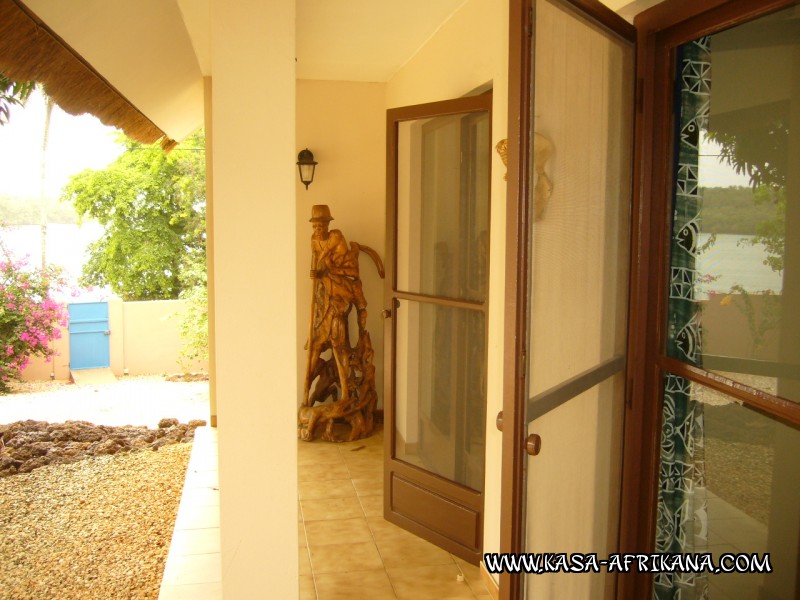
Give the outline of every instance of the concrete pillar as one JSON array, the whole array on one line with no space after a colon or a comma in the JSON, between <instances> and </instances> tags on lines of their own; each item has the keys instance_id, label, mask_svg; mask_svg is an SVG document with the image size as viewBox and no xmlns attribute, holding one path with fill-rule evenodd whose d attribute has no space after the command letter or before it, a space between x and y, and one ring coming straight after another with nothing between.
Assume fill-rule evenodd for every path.
<instances>
[{"instance_id":1,"label":"concrete pillar","mask_svg":"<svg viewBox=\"0 0 800 600\"><path fill-rule=\"evenodd\" d=\"M212 47L213 195L213 263L216 402L218 414L223 594L227 598L294 598L298 597L296 412L297 382L296 276L295 171L295 0L273 0L266 2L211 0Z\"/></svg>"}]
</instances>

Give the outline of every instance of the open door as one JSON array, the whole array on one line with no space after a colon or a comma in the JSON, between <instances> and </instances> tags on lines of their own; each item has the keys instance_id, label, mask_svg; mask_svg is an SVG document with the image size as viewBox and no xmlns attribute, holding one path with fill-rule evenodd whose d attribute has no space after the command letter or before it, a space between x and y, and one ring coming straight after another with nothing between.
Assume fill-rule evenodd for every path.
<instances>
[{"instance_id":1,"label":"open door","mask_svg":"<svg viewBox=\"0 0 800 600\"><path fill-rule=\"evenodd\" d=\"M534 0L512 3L512 24L519 17L519 31L512 33L509 151L509 234L505 393L503 417L503 482L501 551L555 556L582 553L603 557L617 551L621 479L631 231L631 178L634 107L634 28L599 3ZM606 599L615 596L615 574L606 572L552 572L536 574L511 573L507 568L500 577L501 598L569 598ZM512 130L517 112L521 129Z\"/></svg>"},{"instance_id":2,"label":"open door","mask_svg":"<svg viewBox=\"0 0 800 600\"><path fill-rule=\"evenodd\" d=\"M491 93L455 100L388 110L387 225L386 330L385 447L385 518L477 565L482 546L486 377L486 348L488 281Z\"/></svg>"}]
</instances>

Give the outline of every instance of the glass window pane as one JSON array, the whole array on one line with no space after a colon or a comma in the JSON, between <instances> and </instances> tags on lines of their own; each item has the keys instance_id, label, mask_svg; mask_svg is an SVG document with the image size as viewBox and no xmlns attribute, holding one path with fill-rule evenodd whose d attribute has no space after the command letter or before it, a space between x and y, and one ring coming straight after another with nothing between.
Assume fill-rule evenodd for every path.
<instances>
[{"instance_id":1,"label":"glass window pane","mask_svg":"<svg viewBox=\"0 0 800 600\"><path fill-rule=\"evenodd\" d=\"M396 367L395 414L396 424L395 457L479 491L483 490L485 389L485 321L483 312L401 300L396 313Z\"/></svg>"},{"instance_id":2,"label":"glass window pane","mask_svg":"<svg viewBox=\"0 0 800 600\"><path fill-rule=\"evenodd\" d=\"M666 378L662 438L656 551L678 553L711 552L716 565L723 554L768 554L773 572L768 574L743 573L672 576L665 574L656 576L656 598L674 598L678 589L685 598L756 600L791 600L798 597L798 551L800 539L800 431L745 407L726 395L669 374Z\"/></svg>"},{"instance_id":3,"label":"glass window pane","mask_svg":"<svg viewBox=\"0 0 800 600\"><path fill-rule=\"evenodd\" d=\"M679 47L675 82L677 106L675 138L678 147L675 175L667 354L762 390L795 401L800 401L800 264L800 148L800 137L793 124L800 122L800 44L795 9L788 9Z\"/></svg>"},{"instance_id":4,"label":"glass window pane","mask_svg":"<svg viewBox=\"0 0 800 600\"><path fill-rule=\"evenodd\" d=\"M486 300L489 217L490 120L488 113L483 112L400 122L398 136L398 191L397 290L466 300L481 301Z\"/></svg>"}]
</instances>

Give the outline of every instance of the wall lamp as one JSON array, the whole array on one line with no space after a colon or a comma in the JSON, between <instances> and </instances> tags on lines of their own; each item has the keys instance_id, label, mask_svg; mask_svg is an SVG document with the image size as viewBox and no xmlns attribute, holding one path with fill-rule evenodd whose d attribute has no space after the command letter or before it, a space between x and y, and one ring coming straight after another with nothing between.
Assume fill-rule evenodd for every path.
<instances>
[{"instance_id":1,"label":"wall lamp","mask_svg":"<svg viewBox=\"0 0 800 600\"><path fill-rule=\"evenodd\" d=\"M306 191L313 180L315 172L315 168L318 163L314 159L314 154L307 148L299 152L297 164L301 182L305 185Z\"/></svg>"}]
</instances>

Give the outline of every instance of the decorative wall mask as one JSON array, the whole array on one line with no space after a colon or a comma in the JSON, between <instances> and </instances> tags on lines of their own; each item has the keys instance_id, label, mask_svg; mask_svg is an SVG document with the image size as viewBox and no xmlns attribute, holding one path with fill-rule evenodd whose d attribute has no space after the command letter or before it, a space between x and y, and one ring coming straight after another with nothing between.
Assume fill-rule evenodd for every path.
<instances>
[{"instance_id":1,"label":"decorative wall mask","mask_svg":"<svg viewBox=\"0 0 800 600\"><path fill-rule=\"evenodd\" d=\"M533 164L536 180L534 187L534 220L538 220L542 217L552 192L553 185L545 170L546 165L552 154L554 149L552 142L544 136L538 133L534 133L533 156ZM508 140L504 139L497 143L496 150L507 168L508 160ZM503 179L508 179L506 173Z\"/></svg>"}]
</instances>

